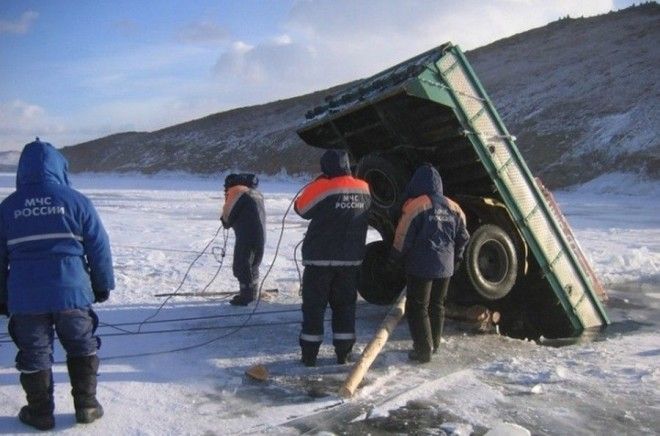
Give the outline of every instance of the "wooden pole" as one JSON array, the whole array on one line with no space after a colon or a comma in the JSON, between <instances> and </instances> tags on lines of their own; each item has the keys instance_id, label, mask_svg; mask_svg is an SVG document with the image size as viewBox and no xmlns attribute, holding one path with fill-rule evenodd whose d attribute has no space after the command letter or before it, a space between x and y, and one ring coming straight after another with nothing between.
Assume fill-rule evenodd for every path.
<instances>
[{"instance_id":1,"label":"wooden pole","mask_svg":"<svg viewBox=\"0 0 660 436\"><path fill-rule=\"evenodd\" d=\"M359 359L355 364L340 390L339 395L344 398L351 398L373 362L387 341L392 332L405 313L406 293L404 289L395 303L390 310L372 339L367 345Z\"/></svg>"}]
</instances>

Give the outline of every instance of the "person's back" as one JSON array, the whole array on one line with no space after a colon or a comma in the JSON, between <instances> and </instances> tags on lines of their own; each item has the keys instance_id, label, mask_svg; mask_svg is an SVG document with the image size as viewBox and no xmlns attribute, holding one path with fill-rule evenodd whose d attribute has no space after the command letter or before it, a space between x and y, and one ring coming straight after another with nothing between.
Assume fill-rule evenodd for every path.
<instances>
[{"instance_id":1,"label":"person's back","mask_svg":"<svg viewBox=\"0 0 660 436\"><path fill-rule=\"evenodd\" d=\"M415 276L433 279L452 277L455 264L460 262L469 236L466 230L464 213L454 201L444 196L441 177L431 165L422 165L415 173L406 188L405 196L406 200L403 206L402 215L398 224L393 245L396 253L405 254L406 272Z\"/></svg>"},{"instance_id":2,"label":"person's back","mask_svg":"<svg viewBox=\"0 0 660 436\"><path fill-rule=\"evenodd\" d=\"M342 150L327 150L321 158L322 175L306 187L295 203L295 210L302 218L311 220L304 238L302 253L304 269L302 295L303 327L299 338L303 364L314 367L323 336L324 313L328 302L332 309L333 343L338 363L345 363L355 341L355 307L357 295L357 274L364 255L369 211L371 199L367 182L352 177L347 154Z\"/></svg>"},{"instance_id":3,"label":"person's back","mask_svg":"<svg viewBox=\"0 0 660 436\"><path fill-rule=\"evenodd\" d=\"M430 361L432 352L437 352L442 337L445 311L444 305L448 290L449 281L462 257L469 238L466 226L465 215L457 204L443 194L442 180L436 169L427 163L418 167L406 188L406 198L396 230L389 262L391 271L404 259L407 278L406 314L413 342L413 349L409 355L410 359L424 363Z\"/></svg>"},{"instance_id":4,"label":"person's back","mask_svg":"<svg viewBox=\"0 0 660 436\"><path fill-rule=\"evenodd\" d=\"M95 398L99 360L96 354L100 342L94 334L99 320L91 307L92 302L104 302L115 285L108 237L90 200L69 186L66 159L49 144L37 140L25 146L20 158L17 173L17 189L0 204L0 306L6 314L11 313L9 328L12 339L17 347L16 368L21 371L20 380L29 404L20 410L19 419L25 423L41 430L53 428L54 424L53 378L52 371L54 329L67 354L67 366L71 382L77 421L83 423L91 422L103 416L103 409Z\"/></svg>"},{"instance_id":5,"label":"person's back","mask_svg":"<svg viewBox=\"0 0 660 436\"><path fill-rule=\"evenodd\" d=\"M34 141L26 147L21 157L17 172L17 190L5 199L0 206L0 250L7 250L1 255L11 263L11 269L6 286L9 294L9 310L11 314L40 313L89 306L94 300L93 289L104 290L115 288L107 236L89 199L69 186L66 162L60 154L48 144ZM0 274L0 278L7 278L7 274Z\"/></svg>"},{"instance_id":6,"label":"person's back","mask_svg":"<svg viewBox=\"0 0 660 436\"><path fill-rule=\"evenodd\" d=\"M346 156L342 157L334 150L330 150L321 157L322 175L309 185L295 202L295 210L302 217L310 220L302 248L303 265L332 266L360 265L364 256L366 231L368 227L368 212L371 202L368 186L366 182L352 177Z\"/></svg>"}]
</instances>

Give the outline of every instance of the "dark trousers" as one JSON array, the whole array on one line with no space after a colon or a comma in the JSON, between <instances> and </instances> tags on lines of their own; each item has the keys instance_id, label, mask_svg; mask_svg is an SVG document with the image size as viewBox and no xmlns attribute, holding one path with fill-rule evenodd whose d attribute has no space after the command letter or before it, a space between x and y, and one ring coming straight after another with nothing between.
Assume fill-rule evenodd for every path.
<instances>
[{"instance_id":1,"label":"dark trousers","mask_svg":"<svg viewBox=\"0 0 660 436\"><path fill-rule=\"evenodd\" d=\"M232 269L234 275L239 282L240 288L240 296L249 299L254 299L258 290L259 271L259 267L262 261L264 248L262 247L237 242L234 248L234 253Z\"/></svg>"},{"instance_id":2,"label":"dark trousers","mask_svg":"<svg viewBox=\"0 0 660 436\"><path fill-rule=\"evenodd\" d=\"M355 342L355 317L357 294L357 284L358 266L306 266L303 274L302 303L303 320L300 338L300 344L305 352L305 348L317 351L323 340L324 330L324 317L326 308L329 302L332 312L333 345L338 354L344 354L349 352Z\"/></svg>"},{"instance_id":3,"label":"dark trousers","mask_svg":"<svg viewBox=\"0 0 660 436\"><path fill-rule=\"evenodd\" d=\"M407 282L406 314L415 352L425 355L438 348L442 336L445 314L445 304L450 278L426 279L408 275Z\"/></svg>"},{"instance_id":4,"label":"dark trousers","mask_svg":"<svg viewBox=\"0 0 660 436\"><path fill-rule=\"evenodd\" d=\"M98 317L91 308L81 309L71 309L45 314L15 314L11 316L9 323L9 332L19 351L16 356L16 368L23 372L32 372L51 369L53 361L53 351L54 333L57 332L59 340L66 352L68 357L79 357L95 355L100 345L100 340L95 334L98 323Z\"/></svg>"}]
</instances>

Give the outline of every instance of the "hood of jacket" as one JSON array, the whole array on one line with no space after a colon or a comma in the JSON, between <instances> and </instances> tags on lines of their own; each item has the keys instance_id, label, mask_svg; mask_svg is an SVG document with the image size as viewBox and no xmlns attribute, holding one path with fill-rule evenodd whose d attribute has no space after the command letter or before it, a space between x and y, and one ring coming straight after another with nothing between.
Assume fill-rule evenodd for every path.
<instances>
[{"instance_id":1,"label":"hood of jacket","mask_svg":"<svg viewBox=\"0 0 660 436\"><path fill-rule=\"evenodd\" d=\"M338 150L332 149L326 151L322 156L320 161L322 173L331 178L336 177L343 176L351 174L350 165L347 153L343 150Z\"/></svg>"},{"instance_id":2,"label":"hood of jacket","mask_svg":"<svg viewBox=\"0 0 660 436\"><path fill-rule=\"evenodd\" d=\"M443 186L441 177L437 170L430 164L424 164L417 169L406 187L405 198L408 199L425 195L429 196L434 203L444 203Z\"/></svg>"},{"instance_id":3,"label":"hood of jacket","mask_svg":"<svg viewBox=\"0 0 660 436\"><path fill-rule=\"evenodd\" d=\"M56 183L68 186L70 185L68 177L68 163L65 157L49 143L43 142L37 140L26 145L23 150L19 160L16 178L16 182L17 188L25 185L47 183Z\"/></svg>"}]
</instances>

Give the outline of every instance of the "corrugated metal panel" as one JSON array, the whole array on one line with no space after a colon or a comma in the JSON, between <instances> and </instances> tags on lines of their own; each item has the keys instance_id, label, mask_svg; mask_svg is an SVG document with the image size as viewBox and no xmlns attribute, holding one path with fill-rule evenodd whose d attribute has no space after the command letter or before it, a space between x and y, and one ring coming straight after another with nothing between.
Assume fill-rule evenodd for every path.
<instances>
[{"instance_id":1,"label":"corrugated metal panel","mask_svg":"<svg viewBox=\"0 0 660 436\"><path fill-rule=\"evenodd\" d=\"M574 323L574 328L579 330L603 325L609 322L605 313L597 299L584 272L574 258L568 245L552 215L551 210L538 190L525 164L521 160L512 139L504 129L494 109L469 69L458 48L446 53L437 65L444 82L451 89L463 112L462 120L470 133L474 144L489 170L505 202L513 214L516 221L557 295Z\"/></svg>"}]
</instances>

